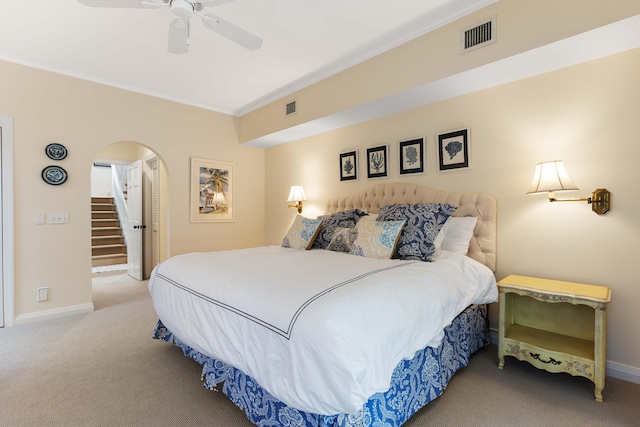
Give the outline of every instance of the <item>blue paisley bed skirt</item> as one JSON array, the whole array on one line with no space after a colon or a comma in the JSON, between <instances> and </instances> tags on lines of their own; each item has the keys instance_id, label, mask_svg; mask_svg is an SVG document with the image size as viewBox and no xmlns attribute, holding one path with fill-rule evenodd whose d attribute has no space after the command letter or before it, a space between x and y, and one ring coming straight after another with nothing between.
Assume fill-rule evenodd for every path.
<instances>
[{"instance_id":1,"label":"blue paisley bed skirt","mask_svg":"<svg viewBox=\"0 0 640 427\"><path fill-rule=\"evenodd\" d=\"M222 390L235 404L245 412L249 420L258 426L311 427L365 427L400 426L421 408L442 394L454 373L459 369L467 365L471 354L489 343L486 305L472 305L455 318L453 322L445 328L445 336L439 348L428 347L417 352L412 359L401 361L393 372L390 387L386 392L374 394L356 414L320 415L301 411L288 406L271 395L252 378L230 365L207 356L180 342L159 320L152 337L170 342L181 348L186 356L190 357L203 366L202 379L206 388L212 389L223 383Z\"/></svg>"}]
</instances>

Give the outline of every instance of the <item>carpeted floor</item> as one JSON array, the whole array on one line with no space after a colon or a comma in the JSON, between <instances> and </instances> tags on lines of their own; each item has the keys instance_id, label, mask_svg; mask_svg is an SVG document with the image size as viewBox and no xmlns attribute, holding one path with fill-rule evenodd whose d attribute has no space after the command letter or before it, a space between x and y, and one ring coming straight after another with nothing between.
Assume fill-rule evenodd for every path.
<instances>
[{"instance_id":1,"label":"carpeted floor","mask_svg":"<svg viewBox=\"0 0 640 427\"><path fill-rule=\"evenodd\" d=\"M144 282L137 282L125 275L94 278L94 313L0 329L0 426L201 426L230 427L251 425L242 412L222 394L204 389L200 382L201 366L184 356L177 347L150 338L157 319ZM508 357L503 371L497 369L497 348L490 346L473 355L469 366L456 373L444 394L417 413L405 427L486 425L493 426L640 426L640 385L608 377L604 392L605 403L595 403L592 383L585 379L540 371L527 364Z\"/></svg>"},{"instance_id":2,"label":"carpeted floor","mask_svg":"<svg viewBox=\"0 0 640 427\"><path fill-rule=\"evenodd\" d=\"M92 267L92 274L108 273L115 274L121 274L126 273L128 266L127 264L115 264L111 265Z\"/></svg>"}]
</instances>

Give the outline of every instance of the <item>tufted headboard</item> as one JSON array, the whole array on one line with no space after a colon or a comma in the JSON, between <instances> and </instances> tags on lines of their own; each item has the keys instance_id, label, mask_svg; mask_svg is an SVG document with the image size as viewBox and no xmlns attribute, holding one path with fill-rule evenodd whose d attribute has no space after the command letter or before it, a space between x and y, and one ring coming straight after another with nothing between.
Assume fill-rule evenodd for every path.
<instances>
[{"instance_id":1,"label":"tufted headboard","mask_svg":"<svg viewBox=\"0 0 640 427\"><path fill-rule=\"evenodd\" d=\"M468 256L482 263L495 272L496 268L496 242L497 202L494 196L484 193L459 193L442 191L419 185L406 183L398 183L394 184L381 184L370 187L363 191L343 198L328 200L326 212L331 213L356 208L372 213L377 213L380 207L387 204L424 203L446 203L459 206L453 216L474 216L478 218L469 247Z\"/></svg>"}]
</instances>

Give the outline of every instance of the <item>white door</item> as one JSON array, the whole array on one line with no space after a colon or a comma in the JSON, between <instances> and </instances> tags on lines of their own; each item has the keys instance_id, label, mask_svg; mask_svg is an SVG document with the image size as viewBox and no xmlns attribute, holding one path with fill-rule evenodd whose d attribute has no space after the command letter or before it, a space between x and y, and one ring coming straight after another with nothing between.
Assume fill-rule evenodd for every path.
<instances>
[{"instance_id":1,"label":"white door","mask_svg":"<svg viewBox=\"0 0 640 427\"><path fill-rule=\"evenodd\" d=\"M14 242L13 189L13 118L8 116L0 116L0 243L0 327L14 325Z\"/></svg>"},{"instance_id":2,"label":"white door","mask_svg":"<svg viewBox=\"0 0 640 427\"><path fill-rule=\"evenodd\" d=\"M142 160L139 160L127 165L127 209L128 213L127 230L127 252L128 274L139 281L143 280L142 257L142 245L144 228L142 206Z\"/></svg>"}]
</instances>

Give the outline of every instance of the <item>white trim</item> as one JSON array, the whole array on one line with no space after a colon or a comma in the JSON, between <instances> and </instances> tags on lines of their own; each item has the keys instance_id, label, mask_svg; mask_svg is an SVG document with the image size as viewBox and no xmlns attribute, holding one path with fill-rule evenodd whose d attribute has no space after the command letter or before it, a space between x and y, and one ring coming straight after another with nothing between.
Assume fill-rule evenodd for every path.
<instances>
[{"instance_id":1,"label":"white trim","mask_svg":"<svg viewBox=\"0 0 640 427\"><path fill-rule=\"evenodd\" d=\"M14 325L14 194L13 171L13 148L14 144L13 135L13 117L7 116L0 116L0 126L2 130L1 156L2 162L2 242L2 259L3 307L4 327L10 327Z\"/></svg>"},{"instance_id":2,"label":"white trim","mask_svg":"<svg viewBox=\"0 0 640 427\"><path fill-rule=\"evenodd\" d=\"M323 117L309 121L243 142L244 145L266 148L305 138L382 117L486 89L571 66L640 47L640 14L632 17L524 52L403 91Z\"/></svg>"},{"instance_id":3,"label":"white trim","mask_svg":"<svg viewBox=\"0 0 640 427\"><path fill-rule=\"evenodd\" d=\"M72 306L68 306L59 308L22 314L16 317L15 321L15 325L28 323L36 321L49 320L72 315L89 313L94 311L94 307L93 303L86 303Z\"/></svg>"},{"instance_id":4,"label":"white trim","mask_svg":"<svg viewBox=\"0 0 640 427\"><path fill-rule=\"evenodd\" d=\"M620 363L607 360L606 367L607 367L606 376L638 384L640 384L640 368L622 364ZM490 343L498 345L498 330L494 328L490 328L489 335L490 333ZM497 366L497 359L496 364Z\"/></svg>"},{"instance_id":5,"label":"white trim","mask_svg":"<svg viewBox=\"0 0 640 427\"><path fill-rule=\"evenodd\" d=\"M607 376L619 379L638 384L640 384L640 368L630 366L608 360L606 365L607 367Z\"/></svg>"},{"instance_id":6,"label":"white trim","mask_svg":"<svg viewBox=\"0 0 640 427\"><path fill-rule=\"evenodd\" d=\"M273 102L278 101L316 83L392 49L486 7L499 0L477 0L473 1L461 0L451 0L431 11L414 19L401 27L385 34L343 57L307 75L237 109L230 114L237 116L243 116Z\"/></svg>"}]
</instances>

